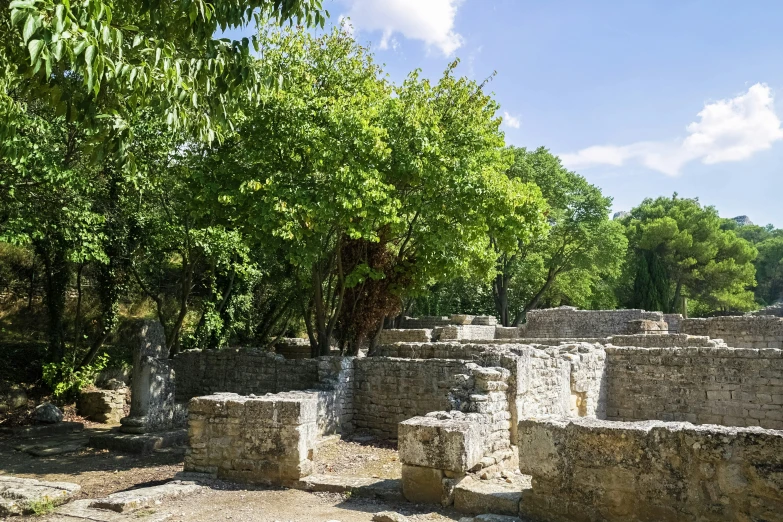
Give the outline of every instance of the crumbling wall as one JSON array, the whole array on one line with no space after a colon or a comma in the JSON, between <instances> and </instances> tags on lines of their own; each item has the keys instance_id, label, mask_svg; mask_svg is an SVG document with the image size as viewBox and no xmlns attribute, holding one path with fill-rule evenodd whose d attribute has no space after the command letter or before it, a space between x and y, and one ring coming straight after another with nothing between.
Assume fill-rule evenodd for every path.
<instances>
[{"instance_id":1,"label":"crumbling wall","mask_svg":"<svg viewBox=\"0 0 783 522\"><path fill-rule=\"evenodd\" d=\"M641 334L631 335L619 335L610 337L606 339L606 343L616 346L623 347L641 347L645 348L664 347L725 347L726 343L721 339L712 339L706 336L702 336L672 333L674 334L650 335Z\"/></svg>"},{"instance_id":2,"label":"crumbling wall","mask_svg":"<svg viewBox=\"0 0 783 522\"><path fill-rule=\"evenodd\" d=\"M682 319L679 332L687 334L706 336L723 339L728 346L739 348L783 348L783 318L768 316L728 316L721 317Z\"/></svg>"},{"instance_id":3,"label":"crumbling wall","mask_svg":"<svg viewBox=\"0 0 783 522\"><path fill-rule=\"evenodd\" d=\"M275 353L281 355L287 359L305 359L311 357L311 347L309 339L299 338L282 338L274 345Z\"/></svg>"},{"instance_id":4,"label":"crumbling wall","mask_svg":"<svg viewBox=\"0 0 783 522\"><path fill-rule=\"evenodd\" d=\"M604 337L615 335L641 333L639 329L640 324L630 324L635 321L651 321L656 330L665 329L663 314L659 312L649 312L637 309L613 310L579 310L574 307L563 307L551 309L532 310L527 313L526 322L520 329L520 337L545 338L571 338Z\"/></svg>"},{"instance_id":5,"label":"crumbling wall","mask_svg":"<svg viewBox=\"0 0 783 522\"><path fill-rule=\"evenodd\" d=\"M82 391L77 402L78 411L80 415L93 421L103 423L114 424L119 423L124 414L125 401L127 390L125 387L115 390L110 390L94 389Z\"/></svg>"},{"instance_id":6,"label":"crumbling wall","mask_svg":"<svg viewBox=\"0 0 783 522\"><path fill-rule=\"evenodd\" d=\"M194 397L222 392L231 392L243 395L273 393L314 388L318 381L318 359L288 359L270 352L251 348L208 350L190 350L178 353L172 362L177 375L176 390L176 401L185 402Z\"/></svg>"},{"instance_id":7,"label":"crumbling wall","mask_svg":"<svg viewBox=\"0 0 783 522\"><path fill-rule=\"evenodd\" d=\"M524 517L554 522L589 521L705 521L749 520L776 522L783 520L783 490L779 471L783 468L783 433L759 428L734 428L659 422L620 423L591 419L551 420L522 420L518 426L519 471L533 476L532 489L523 492L519 513Z\"/></svg>"},{"instance_id":8,"label":"crumbling wall","mask_svg":"<svg viewBox=\"0 0 783 522\"><path fill-rule=\"evenodd\" d=\"M451 411L439 411L402 421L399 426L399 444L403 493L409 501L449 504L453 502L454 486L469 472L502 468L504 464L516 467L515 455L511 448L509 412L506 394L510 372L504 368L489 368L470 363L465 367L467 373L454 376L454 387L451 393Z\"/></svg>"},{"instance_id":9,"label":"crumbling wall","mask_svg":"<svg viewBox=\"0 0 783 522\"><path fill-rule=\"evenodd\" d=\"M453 385L453 376L465 372L465 362L460 360L432 359L422 360L379 357L368 357L355 360L354 375L355 379L353 403L355 409L354 422L356 430L367 430L371 433L380 437L397 438L397 424L406 419L434 411L449 410L449 392Z\"/></svg>"},{"instance_id":10,"label":"crumbling wall","mask_svg":"<svg viewBox=\"0 0 783 522\"><path fill-rule=\"evenodd\" d=\"M607 418L628 421L653 419L733 426L759 426L775 429L783 429L783 351L776 349L738 349L723 347L652 348L606 347L606 372Z\"/></svg>"},{"instance_id":11,"label":"crumbling wall","mask_svg":"<svg viewBox=\"0 0 783 522\"><path fill-rule=\"evenodd\" d=\"M184 463L185 471L216 474L218 478L247 483L274 485L286 485L312 473L314 453L318 436L317 416L318 408L318 394L311 392L286 392L259 397L247 396L225 393L193 398L189 404L188 433L189 445Z\"/></svg>"}]
</instances>

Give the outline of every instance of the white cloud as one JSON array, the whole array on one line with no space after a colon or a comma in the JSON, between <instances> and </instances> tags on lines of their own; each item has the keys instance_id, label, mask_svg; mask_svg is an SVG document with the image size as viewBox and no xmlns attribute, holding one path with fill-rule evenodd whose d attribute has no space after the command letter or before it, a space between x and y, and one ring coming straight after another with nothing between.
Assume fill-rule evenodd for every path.
<instances>
[{"instance_id":1,"label":"white cloud","mask_svg":"<svg viewBox=\"0 0 783 522\"><path fill-rule=\"evenodd\" d=\"M511 128L517 129L520 128L520 123L521 123L519 118L513 116L506 111L504 111L503 118L503 124Z\"/></svg>"},{"instance_id":2,"label":"white cloud","mask_svg":"<svg viewBox=\"0 0 783 522\"><path fill-rule=\"evenodd\" d=\"M436 48L446 56L450 55L463 44L463 37L454 31L454 22L458 7L462 0L343 0L350 6L347 15L357 31L382 31L382 38L379 44L381 49L397 46L393 37L394 33L400 33L407 38L422 40L430 47Z\"/></svg>"},{"instance_id":3,"label":"white cloud","mask_svg":"<svg viewBox=\"0 0 783 522\"><path fill-rule=\"evenodd\" d=\"M736 97L705 104L703 110L698 113L698 120L689 124L686 128L688 134L684 139L669 141L644 141L622 146L609 145L588 147L575 153L561 155L562 162L570 168L588 167L601 164L621 166L628 161L637 161L649 168L675 177L686 163L697 160L705 164L713 164L747 159L757 152L770 148L774 142L783 139L780 119L775 112L772 92L766 84L758 83Z\"/></svg>"}]
</instances>

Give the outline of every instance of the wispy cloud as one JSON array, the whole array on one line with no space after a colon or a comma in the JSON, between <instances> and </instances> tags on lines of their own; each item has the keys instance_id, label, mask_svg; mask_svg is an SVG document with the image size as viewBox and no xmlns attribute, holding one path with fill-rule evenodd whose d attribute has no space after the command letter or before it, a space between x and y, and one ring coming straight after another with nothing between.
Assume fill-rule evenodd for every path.
<instances>
[{"instance_id":1,"label":"wispy cloud","mask_svg":"<svg viewBox=\"0 0 783 522\"><path fill-rule=\"evenodd\" d=\"M503 116L503 124L508 127L516 129L520 128L521 121L519 117L515 117L510 114L506 111L504 111Z\"/></svg>"},{"instance_id":2,"label":"wispy cloud","mask_svg":"<svg viewBox=\"0 0 783 522\"><path fill-rule=\"evenodd\" d=\"M643 141L621 146L611 145L592 146L573 153L560 155L564 164L575 169L599 165L621 166L628 162L636 161L649 168L671 176L677 176L685 164L697 160L707 165L747 159L759 151L768 149L777 141L783 139L781 122L774 109L774 98L770 88L766 84L756 83L746 92L735 97L705 104L697 120L686 126L687 136L683 139L667 141Z\"/></svg>"},{"instance_id":3,"label":"wispy cloud","mask_svg":"<svg viewBox=\"0 0 783 522\"><path fill-rule=\"evenodd\" d=\"M399 33L410 39L422 40L428 47L437 49L446 56L453 54L463 43L463 37L454 31L454 22L458 8L462 0L342 0L349 8L345 16L349 16L356 31L382 31L382 37L379 45L382 50L396 46L395 33Z\"/></svg>"}]
</instances>

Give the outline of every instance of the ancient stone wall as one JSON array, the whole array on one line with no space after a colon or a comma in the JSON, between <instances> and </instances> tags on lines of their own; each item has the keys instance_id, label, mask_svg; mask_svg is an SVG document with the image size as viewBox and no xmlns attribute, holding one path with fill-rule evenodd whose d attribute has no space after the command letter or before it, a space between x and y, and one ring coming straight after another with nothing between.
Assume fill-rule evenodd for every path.
<instances>
[{"instance_id":1,"label":"ancient stone wall","mask_svg":"<svg viewBox=\"0 0 783 522\"><path fill-rule=\"evenodd\" d=\"M673 333L675 334L649 335L644 334L628 335L618 335L607 338L603 343L621 347L663 348L664 347L725 347L726 343L720 339L712 339L706 336L701 336Z\"/></svg>"},{"instance_id":2,"label":"ancient stone wall","mask_svg":"<svg viewBox=\"0 0 783 522\"><path fill-rule=\"evenodd\" d=\"M432 329L427 329L419 328L417 329L385 329L380 332L378 342L383 345L385 344L398 343L429 343L432 339Z\"/></svg>"},{"instance_id":3,"label":"ancient stone wall","mask_svg":"<svg viewBox=\"0 0 783 522\"><path fill-rule=\"evenodd\" d=\"M615 310L580 310L570 307L561 307L552 309L531 310L527 315L525 324L520 327L520 337L566 338L605 337L613 335L641 333L639 329L639 324L628 324L634 321L651 321L658 324L655 329L663 329L663 314L659 312L649 312L637 309Z\"/></svg>"},{"instance_id":4,"label":"ancient stone wall","mask_svg":"<svg viewBox=\"0 0 783 522\"><path fill-rule=\"evenodd\" d=\"M354 375L355 379L353 403L354 407L354 425L357 430L367 430L374 435L397 439L397 424L405 419L435 411L450 410L449 393L453 385L453 376L465 372L465 361L440 359L417 360L380 357L368 357L355 360Z\"/></svg>"},{"instance_id":5,"label":"ancient stone wall","mask_svg":"<svg viewBox=\"0 0 783 522\"><path fill-rule=\"evenodd\" d=\"M303 359L311 357L311 347L308 339L300 338L282 338L274 345L275 353L281 355L287 359Z\"/></svg>"},{"instance_id":6,"label":"ancient stone wall","mask_svg":"<svg viewBox=\"0 0 783 522\"><path fill-rule=\"evenodd\" d=\"M451 319L447 316L423 316L419 317L403 317L400 326L403 329L432 329L439 326L443 326L451 324Z\"/></svg>"},{"instance_id":7,"label":"ancient stone wall","mask_svg":"<svg viewBox=\"0 0 783 522\"><path fill-rule=\"evenodd\" d=\"M723 339L728 346L740 348L783 348L783 318L768 316L728 316L722 317L683 319L680 326L680 332L685 334L706 336Z\"/></svg>"},{"instance_id":8,"label":"ancient stone wall","mask_svg":"<svg viewBox=\"0 0 783 522\"><path fill-rule=\"evenodd\" d=\"M218 478L247 483L279 485L286 485L312 473L314 452L318 436L318 393L306 392L286 392L259 397L219 394L193 398L189 404L188 432L189 446L184 463L185 471L216 474Z\"/></svg>"},{"instance_id":9,"label":"ancient stone wall","mask_svg":"<svg viewBox=\"0 0 783 522\"><path fill-rule=\"evenodd\" d=\"M553 420L521 420L518 429L518 444L520 472L532 475L532 489L524 491L519 506L522 517L553 522L592 521L624 522L631 521L678 522L696 520L707 522L737 520L779 522L783 519L783 490L779 471L783 468L783 433L759 428L734 428L658 422L623 423L589 419Z\"/></svg>"},{"instance_id":10,"label":"ancient stone wall","mask_svg":"<svg viewBox=\"0 0 783 522\"><path fill-rule=\"evenodd\" d=\"M231 392L243 395L273 393L314 388L318 380L318 359L288 359L270 352L248 348L247 349L189 350L176 355L173 362L177 377L176 386L176 401L185 402L193 397L222 392Z\"/></svg>"},{"instance_id":11,"label":"ancient stone wall","mask_svg":"<svg viewBox=\"0 0 783 522\"><path fill-rule=\"evenodd\" d=\"M124 414L125 399L128 388L121 388L116 390L103 390L99 389L87 390L81 392L77 404L79 414L86 418L96 422L112 424L119 423Z\"/></svg>"},{"instance_id":12,"label":"ancient stone wall","mask_svg":"<svg viewBox=\"0 0 783 522\"><path fill-rule=\"evenodd\" d=\"M606 417L610 419L631 421L653 419L733 426L758 426L783 430L783 351L776 349L744 349L701 347L671 348L630 348L606 347L607 360L605 381L607 401Z\"/></svg>"}]
</instances>

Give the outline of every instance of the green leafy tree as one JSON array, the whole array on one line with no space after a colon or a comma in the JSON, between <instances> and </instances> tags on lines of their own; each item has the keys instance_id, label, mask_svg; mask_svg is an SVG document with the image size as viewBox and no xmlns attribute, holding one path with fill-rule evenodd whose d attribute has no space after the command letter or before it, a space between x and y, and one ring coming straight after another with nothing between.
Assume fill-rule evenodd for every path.
<instances>
[{"instance_id":1,"label":"green leafy tree","mask_svg":"<svg viewBox=\"0 0 783 522\"><path fill-rule=\"evenodd\" d=\"M506 173L510 179L538 186L548 207L546 218L550 227L545 234L521 235L517 248L508 252L498 251L497 271L492 288L497 312L503 325L518 325L524 318L528 311L535 308L550 295L557 282L570 273L580 273L596 280L618 274L627 244L620 225L609 220L608 216L611 199L603 196L598 188L588 183L583 177L564 168L558 158L542 147L531 152L523 148L512 148L514 162ZM590 299L583 293L578 299L586 303ZM587 292L595 286L587 286Z\"/></svg>"},{"instance_id":2,"label":"green leafy tree","mask_svg":"<svg viewBox=\"0 0 783 522\"><path fill-rule=\"evenodd\" d=\"M659 279L656 285L661 285L661 281L668 280L671 288L670 299L662 311L673 312L681 309L681 297L686 296L697 300L703 305L714 310L743 310L753 307L753 295L748 289L755 285L753 261L758 253L750 243L740 238L733 231L721 229L722 221L713 207L702 207L696 199L683 199L675 195L670 198L645 199L640 206L634 208L624 220L630 248L639 256L654 256L666 268L658 275L646 271ZM644 273L637 272L637 276L644 277Z\"/></svg>"}]
</instances>

